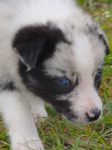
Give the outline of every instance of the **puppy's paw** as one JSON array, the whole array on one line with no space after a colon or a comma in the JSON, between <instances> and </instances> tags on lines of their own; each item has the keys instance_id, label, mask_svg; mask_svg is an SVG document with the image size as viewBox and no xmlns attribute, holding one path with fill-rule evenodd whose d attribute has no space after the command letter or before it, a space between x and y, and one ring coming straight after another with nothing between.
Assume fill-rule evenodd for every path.
<instances>
[{"instance_id":1,"label":"puppy's paw","mask_svg":"<svg viewBox=\"0 0 112 150\"><path fill-rule=\"evenodd\" d=\"M42 122L46 119L47 119L48 115L44 107L45 106L41 106L39 107L34 111L32 111L32 114L34 118L35 123Z\"/></svg>"}]
</instances>

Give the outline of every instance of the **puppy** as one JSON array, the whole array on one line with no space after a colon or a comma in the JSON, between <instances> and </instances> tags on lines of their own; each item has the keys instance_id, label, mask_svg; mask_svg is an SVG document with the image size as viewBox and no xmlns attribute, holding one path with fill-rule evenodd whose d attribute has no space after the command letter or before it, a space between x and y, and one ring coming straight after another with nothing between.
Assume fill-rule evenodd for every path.
<instances>
[{"instance_id":1,"label":"puppy","mask_svg":"<svg viewBox=\"0 0 112 150\"><path fill-rule=\"evenodd\" d=\"M101 76L103 63L105 55L109 53L109 47L105 35L89 15L85 13L78 7L74 1L70 0L21 0L17 1L13 0L5 0L0 2L0 110L9 133L12 149L21 150L28 150L29 148L39 150L43 150L44 148L37 132L35 122L38 122L38 117L47 117L47 113L44 108L44 102L51 104L54 107L56 111L64 115L70 121L77 124L87 124L97 120L101 117L102 111L102 103L98 93L102 78Z\"/></svg>"}]
</instances>

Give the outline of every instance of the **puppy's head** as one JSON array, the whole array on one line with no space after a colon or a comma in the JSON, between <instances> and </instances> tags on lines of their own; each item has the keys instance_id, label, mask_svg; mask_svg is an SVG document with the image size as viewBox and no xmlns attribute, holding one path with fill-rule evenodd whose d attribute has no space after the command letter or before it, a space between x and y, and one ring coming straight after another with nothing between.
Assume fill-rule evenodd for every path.
<instances>
[{"instance_id":1,"label":"puppy's head","mask_svg":"<svg viewBox=\"0 0 112 150\"><path fill-rule=\"evenodd\" d=\"M90 122L98 120L100 118L102 111L102 103L98 93L102 78L102 68L105 55L109 53L109 48L107 43L105 37L101 31L101 34L96 26L88 26L88 25L84 28L75 28L71 26L67 29L62 31L61 28L55 26L49 25L44 25L40 26L29 26L25 27L18 31L15 37L13 42L13 46L16 50L20 57L19 65L20 65L19 71L23 82L29 91L40 97L45 101L50 104L60 113L64 115L71 121L75 123L82 124L86 124Z\"/></svg>"}]
</instances>

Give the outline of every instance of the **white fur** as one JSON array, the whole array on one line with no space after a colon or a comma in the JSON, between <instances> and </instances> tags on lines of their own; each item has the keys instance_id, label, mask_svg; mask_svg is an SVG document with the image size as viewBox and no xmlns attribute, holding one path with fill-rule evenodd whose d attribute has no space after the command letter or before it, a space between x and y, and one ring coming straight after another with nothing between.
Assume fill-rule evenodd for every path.
<instances>
[{"instance_id":1,"label":"white fur","mask_svg":"<svg viewBox=\"0 0 112 150\"><path fill-rule=\"evenodd\" d=\"M30 96L28 93L27 96L28 97L28 95L31 97L27 99L29 99L29 101L31 105L31 112L34 118L36 124L37 122L38 124L39 119L40 121L44 121L48 116L46 111L44 107L44 103L42 99L38 97L34 97L34 95Z\"/></svg>"},{"instance_id":2,"label":"white fur","mask_svg":"<svg viewBox=\"0 0 112 150\"><path fill-rule=\"evenodd\" d=\"M29 110L30 110L28 104L27 102L26 104L25 97L18 92L9 92L5 91L7 92L2 92L0 95L0 111L2 112L5 123L6 124L9 131L9 134L12 146L12 149L23 150L27 150L30 148L37 149L41 150L40 149L44 150L43 149L42 143L38 136L37 130L34 123L34 120Z\"/></svg>"}]
</instances>

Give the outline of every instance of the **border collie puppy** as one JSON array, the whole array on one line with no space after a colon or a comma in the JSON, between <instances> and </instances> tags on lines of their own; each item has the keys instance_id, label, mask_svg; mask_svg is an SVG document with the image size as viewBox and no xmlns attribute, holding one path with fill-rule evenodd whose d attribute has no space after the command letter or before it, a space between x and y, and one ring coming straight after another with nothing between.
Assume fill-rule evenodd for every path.
<instances>
[{"instance_id":1,"label":"border collie puppy","mask_svg":"<svg viewBox=\"0 0 112 150\"><path fill-rule=\"evenodd\" d=\"M62 114L72 122L78 124L87 124L97 120L101 117L102 111L102 103L98 93L102 77L101 78L103 64L105 55L109 53L109 47L105 35L89 15L85 13L78 7L74 1L70 0L4 0L0 2L0 112L1 112L9 133L12 149L21 150L28 150L29 148L39 150L43 150L44 148L38 134L35 124L38 120L39 117L47 117L47 113L44 108L44 103L49 103L54 107L56 111Z\"/></svg>"}]
</instances>

